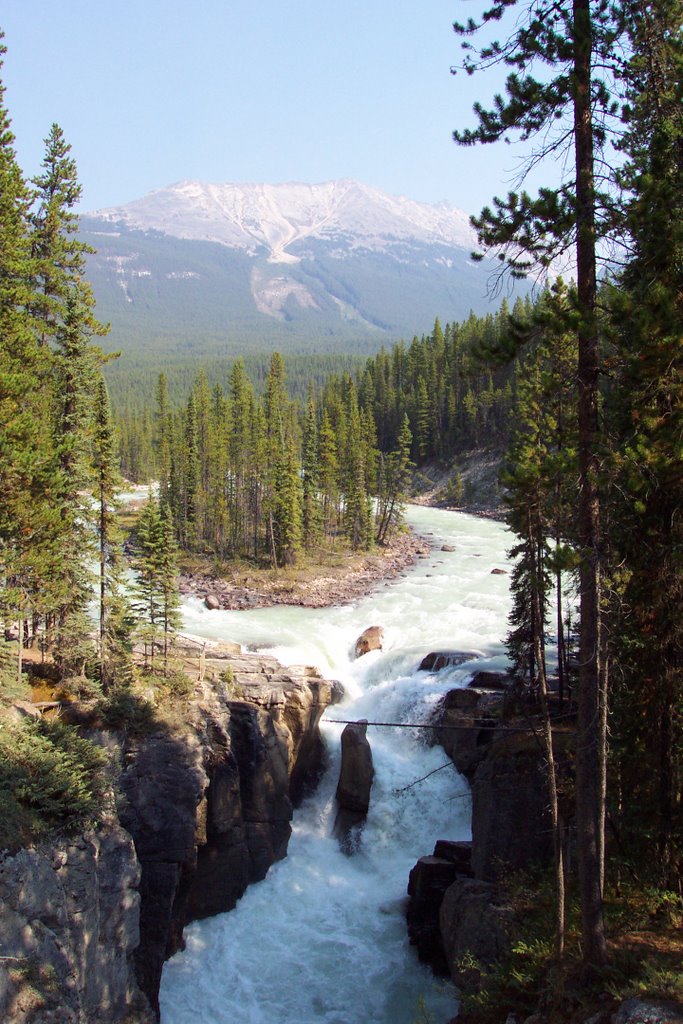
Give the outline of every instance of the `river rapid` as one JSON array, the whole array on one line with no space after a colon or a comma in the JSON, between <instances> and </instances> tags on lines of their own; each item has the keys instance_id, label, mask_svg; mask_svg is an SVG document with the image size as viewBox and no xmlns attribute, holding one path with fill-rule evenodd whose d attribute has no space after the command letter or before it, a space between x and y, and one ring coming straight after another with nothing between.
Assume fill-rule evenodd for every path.
<instances>
[{"instance_id":1,"label":"river rapid","mask_svg":"<svg viewBox=\"0 0 683 1024\"><path fill-rule=\"evenodd\" d=\"M509 604L509 575L492 575L493 568L506 568L511 536L499 522L411 505L407 516L414 529L430 540L434 550L400 578L353 605L314 610L284 606L240 612L208 611L196 598L183 605L184 631L208 637L230 639L275 655L283 664L313 664L328 678L339 679L345 687L345 702L328 710L321 727L328 748L329 768L316 793L296 811L287 859L272 867L264 881L250 887L233 911L187 927L186 948L165 965L160 995L162 1024L440 1024L456 1013L455 994L448 984L436 981L408 944L404 914L408 873L419 856L431 853L436 839L469 839L470 805L467 785L451 765L412 785L448 761L442 749L426 746L424 729L368 727L375 768L369 816L356 855L343 855L331 833L335 815L334 795L339 771L339 718L398 723L424 723L443 692L466 683L475 669L505 667L504 638ZM431 673L416 671L424 655L433 650L458 650L478 656L462 666ZM369 625L384 626L384 648L353 661L354 640ZM455 547L454 552L441 552L443 543Z\"/></svg>"}]
</instances>

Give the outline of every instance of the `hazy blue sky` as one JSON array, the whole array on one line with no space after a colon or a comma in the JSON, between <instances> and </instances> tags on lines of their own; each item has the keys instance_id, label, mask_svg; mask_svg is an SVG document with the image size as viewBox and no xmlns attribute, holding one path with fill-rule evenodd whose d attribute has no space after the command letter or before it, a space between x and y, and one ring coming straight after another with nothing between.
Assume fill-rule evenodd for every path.
<instances>
[{"instance_id":1,"label":"hazy blue sky","mask_svg":"<svg viewBox=\"0 0 683 1024\"><path fill-rule=\"evenodd\" d=\"M190 178L216 182L315 182L347 177L428 203L446 199L472 213L513 184L514 150L460 149L451 140L452 129L472 123L471 106L477 94L488 100L492 86L449 72L460 53L451 23L472 13L466 0L197 0L3 0L0 21L8 50L3 76L20 165L28 176L38 172L45 137L53 120L61 125L77 159L85 210L121 204L174 181Z\"/></svg>"}]
</instances>

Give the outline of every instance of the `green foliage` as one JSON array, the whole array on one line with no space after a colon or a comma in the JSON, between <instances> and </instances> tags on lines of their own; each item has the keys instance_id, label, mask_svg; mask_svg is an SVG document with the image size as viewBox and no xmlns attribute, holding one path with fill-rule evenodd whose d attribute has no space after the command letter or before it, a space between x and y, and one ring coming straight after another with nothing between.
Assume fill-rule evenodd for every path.
<instances>
[{"instance_id":1,"label":"green foliage","mask_svg":"<svg viewBox=\"0 0 683 1024\"><path fill-rule=\"evenodd\" d=\"M17 641L7 641L0 636L0 703L10 702L14 699L27 699L27 687L23 680L17 680Z\"/></svg>"},{"instance_id":2,"label":"green foliage","mask_svg":"<svg viewBox=\"0 0 683 1024\"><path fill-rule=\"evenodd\" d=\"M649 875L671 885L679 877L683 860L683 810L680 797L683 780L683 529L680 513L683 497L681 468L683 428L683 198L683 15L679 4L658 0L637 7L628 4L631 57L626 76L629 100L623 178L629 197L625 212L630 239L630 259L610 297L610 315L615 332L617 396L610 409L615 451L612 542L615 547L615 612L621 673L615 682L614 709L618 735L614 751L623 787L632 795L619 818L624 838Z\"/></svg>"},{"instance_id":3,"label":"green foliage","mask_svg":"<svg viewBox=\"0 0 683 1024\"><path fill-rule=\"evenodd\" d=\"M412 438L407 415L405 415L395 451L389 453L385 460L380 454L380 473L378 481L378 497L376 517L376 541L382 544L402 522L404 506L408 496L408 489L414 464L410 457Z\"/></svg>"},{"instance_id":4,"label":"green foliage","mask_svg":"<svg viewBox=\"0 0 683 1024\"><path fill-rule=\"evenodd\" d=\"M246 699L243 687L236 680L232 666L228 665L225 670L221 671L219 678L221 684L225 687L228 699L238 701Z\"/></svg>"},{"instance_id":5,"label":"green foliage","mask_svg":"<svg viewBox=\"0 0 683 1024\"><path fill-rule=\"evenodd\" d=\"M163 653L163 671L167 672L170 647L174 633L179 624L179 604L177 550L171 513L168 504L160 505L156 498L150 497L142 509L136 528L136 552L133 564L137 574L135 589L137 599L136 610L140 617L139 633L145 645L146 662L153 673L155 666L155 653L157 644L161 642Z\"/></svg>"},{"instance_id":6,"label":"green foliage","mask_svg":"<svg viewBox=\"0 0 683 1024\"><path fill-rule=\"evenodd\" d=\"M163 678L161 682L162 689L173 698L179 700L183 700L190 696L194 689L194 683L185 670L180 667L172 665L169 670Z\"/></svg>"},{"instance_id":7,"label":"green foliage","mask_svg":"<svg viewBox=\"0 0 683 1024\"><path fill-rule=\"evenodd\" d=\"M106 695L98 704L97 711L102 724L105 728L136 736L148 735L158 727L158 721L153 705L138 693L134 689L130 684L123 684L110 687Z\"/></svg>"},{"instance_id":8,"label":"green foliage","mask_svg":"<svg viewBox=\"0 0 683 1024\"><path fill-rule=\"evenodd\" d=\"M228 665L220 674L219 679L225 686L230 687L233 685L235 680L234 676L234 672L232 666Z\"/></svg>"},{"instance_id":9,"label":"green foliage","mask_svg":"<svg viewBox=\"0 0 683 1024\"><path fill-rule=\"evenodd\" d=\"M464 485L462 475L460 471L456 470L454 474L448 479L446 490L446 499L448 503L457 507L461 505L464 495Z\"/></svg>"},{"instance_id":10,"label":"green foliage","mask_svg":"<svg viewBox=\"0 0 683 1024\"><path fill-rule=\"evenodd\" d=\"M95 644L90 637L92 625L87 615L79 609L69 610L58 625L55 638L54 649L55 661L63 678L75 678L94 677L96 673L97 653Z\"/></svg>"},{"instance_id":11,"label":"green foliage","mask_svg":"<svg viewBox=\"0 0 683 1024\"><path fill-rule=\"evenodd\" d=\"M75 164L61 129L54 123L45 142L45 154L40 174L28 185L16 163L9 118L2 104L3 90L0 84L0 494L0 612L5 620L28 624L28 639L35 641L37 634L55 641L55 660L65 679L82 679L93 673L94 650L87 640L85 612L92 595L91 563L95 550L94 510L89 498L96 469L100 472L103 440L97 415L102 353L91 341L107 331L94 317L94 300L84 275L89 246L77 238L78 219L74 209L81 195ZM107 438L110 477L113 481L111 430ZM113 534L106 538L111 558L116 544ZM101 446L96 459L92 444Z\"/></svg>"},{"instance_id":12,"label":"green foliage","mask_svg":"<svg viewBox=\"0 0 683 1024\"><path fill-rule=\"evenodd\" d=\"M528 341L520 354L511 439L500 476L506 490L506 521L517 538L509 554L516 560L511 575L512 606L507 646L516 674L535 686L544 667L550 594L554 590L557 606L558 666L561 700L565 695L567 661L562 628L562 613L567 568L576 560L577 536L573 512L574 494L570 482L577 475L577 412L574 397L576 342L571 329L575 302L575 294L559 281L539 299L530 317L523 323L513 322L512 329Z\"/></svg>"},{"instance_id":13,"label":"green foliage","mask_svg":"<svg viewBox=\"0 0 683 1024\"><path fill-rule=\"evenodd\" d=\"M0 848L16 849L20 846L43 839L57 831L71 833L90 827L99 817L105 785L104 770L106 757L103 751L78 735L74 728L56 723L30 721L14 724L2 719L0 723Z\"/></svg>"}]
</instances>

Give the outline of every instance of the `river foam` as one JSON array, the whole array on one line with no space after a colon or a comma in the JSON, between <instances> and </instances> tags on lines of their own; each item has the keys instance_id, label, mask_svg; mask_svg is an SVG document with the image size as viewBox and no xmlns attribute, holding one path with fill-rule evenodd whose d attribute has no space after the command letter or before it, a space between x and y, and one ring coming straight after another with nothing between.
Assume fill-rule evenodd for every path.
<instances>
[{"instance_id":1,"label":"river foam","mask_svg":"<svg viewBox=\"0 0 683 1024\"><path fill-rule=\"evenodd\" d=\"M331 833L335 813L334 796L339 767L339 718L410 724L424 722L442 693L465 683L476 668L500 668L506 663L502 644L509 605L508 576L490 574L493 568L505 568L510 536L501 524L460 514L415 507L408 514L417 532L428 534L434 550L401 578L353 605L318 610L284 607L238 612L208 611L195 599L184 606L184 628L193 634L237 640L245 646L269 651L286 664L315 664L326 677L341 679L347 693L343 704L329 709L322 726L331 765L315 795L296 812L287 859L271 868L265 881L250 887L234 911L186 928L187 947L165 965L160 996L162 1024L401 1024L447 1021L455 1013L454 994L448 985L436 982L408 944L404 915L407 874L419 856L431 852L436 838L468 839L470 812L468 788L439 748L426 746L424 729L369 726L375 769L370 811L358 851L352 858L341 853ZM417 672L421 660L430 650L458 650L481 654L481 659L435 673ZM385 628L384 649L352 660L354 640L368 625ZM456 547L454 552L441 552L442 543Z\"/></svg>"}]
</instances>

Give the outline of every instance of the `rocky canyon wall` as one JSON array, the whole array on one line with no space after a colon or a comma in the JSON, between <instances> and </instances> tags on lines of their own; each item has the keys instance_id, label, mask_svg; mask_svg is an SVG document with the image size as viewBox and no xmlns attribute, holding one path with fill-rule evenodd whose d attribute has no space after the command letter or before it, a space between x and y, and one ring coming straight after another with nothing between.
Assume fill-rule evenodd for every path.
<instances>
[{"instance_id":1,"label":"rocky canyon wall","mask_svg":"<svg viewBox=\"0 0 683 1024\"><path fill-rule=\"evenodd\" d=\"M240 654L228 645L214 645L206 651L204 669L181 722L163 719L146 735L100 734L99 740L110 749L117 776L112 782L117 804L96 832L0 858L0 1018L8 1024L91 1024L95 1021L147 1024L157 1016L159 984L164 961L181 947L187 922L231 909L250 883L263 879L272 863L286 855L293 808L316 782L323 767L324 750L318 727L324 709L341 698L341 689L308 668L283 669L272 657Z\"/></svg>"}]
</instances>

